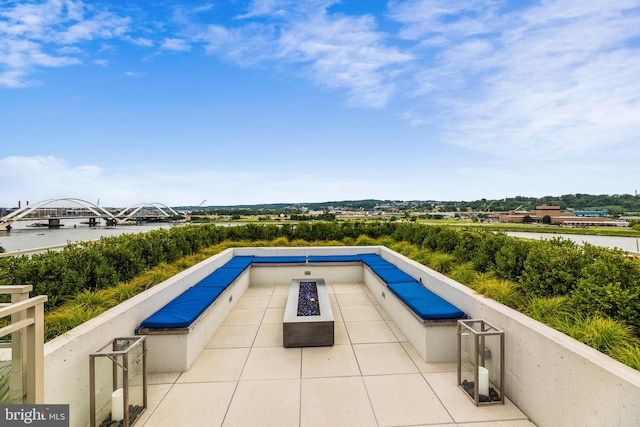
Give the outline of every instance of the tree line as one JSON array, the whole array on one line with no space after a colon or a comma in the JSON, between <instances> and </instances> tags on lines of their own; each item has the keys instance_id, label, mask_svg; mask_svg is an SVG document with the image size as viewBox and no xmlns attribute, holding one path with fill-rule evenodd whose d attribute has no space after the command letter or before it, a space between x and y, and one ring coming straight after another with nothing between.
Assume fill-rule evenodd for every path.
<instances>
[{"instance_id":1,"label":"tree line","mask_svg":"<svg viewBox=\"0 0 640 427\"><path fill-rule=\"evenodd\" d=\"M420 201L378 200L374 199L358 200L332 201L317 203L271 204L200 208L194 214L240 215L242 216L276 214L284 213L288 215L305 213L303 208L311 210L322 211L332 208L351 210L370 211L376 209L387 209L418 212L455 211L471 211L478 212L487 210L496 211L508 211L516 209L535 211L535 207L543 204L559 206L563 209L572 210L606 210L612 215L621 215L627 213L640 213L640 197L630 194L596 195L577 193L557 196L529 197L522 196L508 197L501 199L488 199L484 198L471 201L438 201L432 200ZM380 208L386 205L390 208Z\"/></svg>"}]
</instances>

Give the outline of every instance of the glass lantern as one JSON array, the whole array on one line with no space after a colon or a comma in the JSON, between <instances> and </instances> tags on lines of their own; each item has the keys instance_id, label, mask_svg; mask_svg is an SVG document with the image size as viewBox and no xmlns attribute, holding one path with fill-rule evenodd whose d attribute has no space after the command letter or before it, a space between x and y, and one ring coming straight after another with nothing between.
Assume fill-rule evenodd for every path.
<instances>
[{"instance_id":1,"label":"glass lantern","mask_svg":"<svg viewBox=\"0 0 640 427\"><path fill-rule=\"evenodd\" d=\"M458 352L457 375L458 385L477 406L489 404L504 404L503 386L504 382L504 332L483 320L467 319L458 321Z\"/></svg>"},{"instance_id":2,"label":"glass lantern","mask_svg":"<svg viewBox=\"0 0 640 427\"><path fill-rule=\"evenodd\" d=\"M147 407L146 349L145 336L116 338L99 350L90 355L90 427L107 426L120 426L127 427L133 425Z\"/></svg>"}]
</instances>

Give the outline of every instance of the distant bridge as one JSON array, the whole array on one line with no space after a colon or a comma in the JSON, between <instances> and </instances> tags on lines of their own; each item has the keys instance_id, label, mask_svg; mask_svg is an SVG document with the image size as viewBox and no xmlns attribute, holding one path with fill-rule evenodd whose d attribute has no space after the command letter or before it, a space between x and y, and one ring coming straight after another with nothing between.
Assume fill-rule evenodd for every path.
<instances>
[{"instance_id":1,"label":"distant bridge","mask_svg":"<svg viewBox=\"0 0 640 427\"><path fill-rule=\"evenodd\" d=\"M181 215L170 207L164 204L157 202L150 202L138 203L121 210L119 212L115 209L110 211L86 200L75 198L60 198L56 199L48 199L19 208L5 216L0 218L0 230L10 230L13 223L22 220L48 220L48 226L52 228L60 226L60 219L65 218L89 218L89 225L96 225L95 219L100 218L104 218L108 225L124 224L134 218L152 218L177 216ZM54 208L56 211L55 215L51 215L51 208L44 207L61 202L69 202L84 208L88 212L78 215L75 214L71 215L60 214L58 210L67 208ZM156 215L152 216L142 211L149 207L153 207ZM39 213L46 209L50 210L48 214Z\"/></svg>"}]
</instances>

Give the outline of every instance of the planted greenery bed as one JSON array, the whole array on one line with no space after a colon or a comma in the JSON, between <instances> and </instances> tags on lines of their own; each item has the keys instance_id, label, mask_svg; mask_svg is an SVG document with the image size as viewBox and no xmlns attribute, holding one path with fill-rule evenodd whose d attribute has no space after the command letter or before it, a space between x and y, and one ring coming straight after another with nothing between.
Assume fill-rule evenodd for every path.
<instances>
[{"instance_id":1,"label":"planted greenery bed","mask_svg":"<svg viewBox=\"0 0 640 427\"><path fill-rule=\"evenodd\" d=\"M331 222L275 225L250 224L234 227L220 227L212 225L188 226L108 238L89 244L71 244L63 251L0 260L0 285L33 284L35 294L48 294L45 324L47 340L55 337L186 268L230 246L384 245L447 275L489 297L523 312L635 368L640 369L638 328L640 324L640 263L627 258L623 252L586 245L581 247L569 241L559 239L535 241L518 239L480 229L387 222Z\"/></svg>"}]
</instances>

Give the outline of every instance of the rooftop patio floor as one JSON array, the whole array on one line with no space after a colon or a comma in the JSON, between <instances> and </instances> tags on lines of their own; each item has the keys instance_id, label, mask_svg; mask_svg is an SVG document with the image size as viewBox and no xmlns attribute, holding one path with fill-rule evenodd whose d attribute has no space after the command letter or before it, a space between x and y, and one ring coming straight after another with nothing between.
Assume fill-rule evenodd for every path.
<instances>
[{"instance_id":1,"label":"rooftop patio floor","mask_svg":"<svg viewBox=\"0 0 640 427\"><path fill-rule=\"evenodd\" d=\"M136 424L147 427L170 426L410 426L486 426L529 427L533 425L523 413L506 398L504 405L475 406L456 384L456 364L428 364L423 361L386 313L377 303L364 284L327 284L335 321L335 346L329 347L283 348L282 322L289 284L274 286L250 286L244 295L189 370L183 373L149 374L148 409Z\"/></svg>"}]
</instances>

